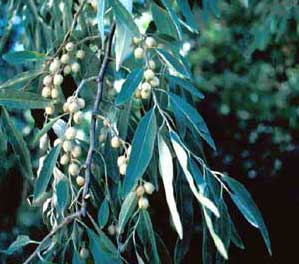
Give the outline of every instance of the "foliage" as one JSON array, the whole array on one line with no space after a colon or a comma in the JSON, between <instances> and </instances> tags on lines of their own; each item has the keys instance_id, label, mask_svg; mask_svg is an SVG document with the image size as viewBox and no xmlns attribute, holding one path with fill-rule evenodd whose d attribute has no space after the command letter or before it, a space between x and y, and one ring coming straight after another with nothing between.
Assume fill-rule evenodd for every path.
<instances>
[{"instance_id":1,"label":"foliage","mask_svg":"<svg viewBox=\"0 0 299 264\"><path fill-rule=\"evenodd\" d=\"M22 41L25 51L10 51L1 57L11 65L24 65L25 71L7 80L0 85L1 129L6 145L11 146L23 176L31 187L28 193L32 206L41 206L43 222L50 230L24 262L73 263L162 263L162 256L173 256L173 263L183 263L190 244L192 233L190 222L202 222L203 263L208 263L207 256L214 256L220 264L230 257L228 252L231 243L243 249L243 244L237 232L223 198L229 196L249 223L260 230L270 255L271 249L269 235L260 212L244 186L232 178L209 168L204 158L203 149L206 145L215 152L216 147L207 125L194 106L204 96L196 87L189 62L182 52L182 45L189 36L198 32L197 18L192 14L201 9L201 20L220 15L216 0L203 1L203 6L191 6L185 1L140 1L136 3L132 1L106 0L88 2L83 1L29 1L27 6L18 1L7 1L8 10L15 10L25 26ZM165 245L153 220L156 206L150 197L161 194L161 190L165 195L170 214L169 228L177 232L178 238L175 248ZM26 142L10 114L23 110L35 119L33 134ZM9 254L30 243L38 243L23 235L3 252ZM41 121L35 116L44 108L44 122L39 129L36 124ZM201 218L193 218L193 204L200 208ZM214 245L211 249L207 247L211 240Z\"/></svg>"}]
</instances>

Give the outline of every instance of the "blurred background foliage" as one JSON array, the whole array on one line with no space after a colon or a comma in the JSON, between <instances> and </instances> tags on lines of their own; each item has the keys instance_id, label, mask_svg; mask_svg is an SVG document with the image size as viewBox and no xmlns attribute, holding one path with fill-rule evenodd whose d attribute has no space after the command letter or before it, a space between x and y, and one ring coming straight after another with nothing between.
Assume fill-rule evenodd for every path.
<instances>
[{"instance_id":1,"label":"blurred background foliage","mask_svg":"<svg viewBox=\"0 0 299 264\"><path fill-rule=\"evenodd\" d=\"M209 158L210 163L236 177L243 178L243 181L273 181L285 171L284 167L289 155L298 149L299 109L299 23L299 6L296 0L254 0L210 1L215 4L211 7L202 1L203 10L194 9L200 28L200 35L191 35L181 51L188 54L198 87L206 96L205 100L198 102L199 111L203 114L218 147L217 154ZM3 135L0 124L0 191L1 195L0 208L0 248L5 248L16 235L23 233L38 232L40 212L29 206L22 197L23 183L21 176L17 173L17 162L11 152L7 140ZM31 15L30 3L24 7L20 1L1 1L0 10L0 56L8 51L23 49L23 43L26 49L38 50L47 49L47 40L28 41L28 36L33 37L40 30L46 32L47 28L38 23L34 24L37 18ZM34 123L30 114L26 112L16 112L13 117L22 131L26 141L32 137ZM11 67L0 57L0 83L24 69ZM56 28L57 35L53 40L60 42L65 31ZM272 210L265 210L265 220L271 216ZM254 185L248 185L256 198L258 194L254 194L256 189ZM20 15L26 15L25 25L21 23ZM272 201L270 196L266 202L268 207ZM269 224L270 234L272 229L278 226ZM58 23L65 29L70 25ZM274 237L274 255L277 244ZM33 25L38 25L35 32L33 32ZM4 259L0 258L0 263L6 263ZM55 22L49 20L49 25ZM235 263L233 257L230 263ZM265 263L271 263L268 258ZM43 233L36 235L42 237Z\"/></svg>"}]
</instances>

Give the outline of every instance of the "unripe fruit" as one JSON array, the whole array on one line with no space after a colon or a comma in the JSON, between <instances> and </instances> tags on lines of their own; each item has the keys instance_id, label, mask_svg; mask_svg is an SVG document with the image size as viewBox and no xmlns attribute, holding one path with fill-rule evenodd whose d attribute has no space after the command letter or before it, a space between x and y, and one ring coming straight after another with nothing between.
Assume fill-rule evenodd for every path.
<instances>
[{"instance_id":1,"label":"unripe fruit","mask_svg":"<svg viewBox=\"0 0 299 264\"><path fill-rule=\"evenodd\" d=\"M147 209L149 206L149 202L147 198L145 197L140 197L138 201L138 205L140 209Z\"/></svg>"},{"instance_id":2,"label":"unripe fruit","mask_svg":"<svg viewBox=\"0 0 299 264\"><path fill-rule=\"evenodd\" d=\"M91 4L91 7L95 10L97 10L97 1L96 0L92 0L90 4Z\"/></svg>"},{"instance_id":3,"label":"unripe fruit","mask_svg":"<svg viewBox=\"0 0 299 264\"><path fill-rule=\"evenodd\" d=\"M130 156L132 148L131 144L127 149L127 155Z\"/></svg>"},{"instance_id":4,"label":"unripe fruit","mask_svg":"<svg viewBox=\"0 0 299 264\"><path fill-rule=\"evenodd\" d=\"M116 136L114 136L111 140L111 144L112 148L119 148L121 144L121 143L118 137Z\"/></svg>"},{"instance_id":5,"label":"unripe fruit","mask_svg":"<svg viewBox=\"0 0 299 264\"><path fill-rule=\"evenodd\" d=\"M85 248L81 248L80 253L80 257L83 259L87 259L89 256L89 250Z\"/></svg>"},{"instance_id":6,"label":"unripe fruit","mask_svg":"<svg viewBox=\"0 0 299 264\"><path fill-rule=\"evenodd\" d=\"M51 95L52 100L53 99L57 99L59 96L59 90L55 88L53 90L52 88Z\"/></svg>"},{"instance_id":7,"label":"unripe fruit","mask_svg":"<svg viewBox=\"0 0 299 264\"><path fill-rule=\"evenodd\" d=\"M119 168L119 172L121 175L125 175L126 173L127 168L127 164L122 164Z\"/></svg>"},{"instance_id":8,"label":"unripe fruit","mask_svg":"<svg viewBox=\"0 0 299 264\"><path fill-rule=\"evenodd\" d=\"M150 83L152 87L159 87L160 83L160 82L159 78L155 76L151 81L150 79Z\"/></svg>"},{"instance_id":9,"label":"unripe fruit","mask_svg":"<svg viewBox=\"0 0 299 264\"><path fill-rule=\"evenodd\" d=\"M84 59L85 55L85 54L84 50L78 50L76 54L76 58L81 59L81 60Z\"/></svg>"},{"instance_id":10,"label":"unripe fruit","mask_svg":"<svg viewBox=\"0 0 299 264\"><path fill-rule=\"evenodd\" d=\"M46 152L46 151L48 147L49 139L47 134L46 134L42 136L39 141L39 147L42 152Z\"/></svg>"},{"instance_id":11,"label":"unripe fruit","mask_svg":"<svg viewBox=\"0 0 299 264\"><path fill-rule=\"evenodd\" d=\"M132 42L133 40L133 44L137 45L141 43L142 39L138 37L133 37Z\"/></svg>"},{"instance_id":12,"label":"unripe fruit","mask_svg":"<svg viewBox=\"0 0 299 264\"><path fill-rule=\"evenodd\" d=\"M69 112L69 105L71 105L67 102L66 101L63 105L63 110L65 113Z\"/></svg>"},{"instance_id":13,"label":"unripe fruit","mask_svg":"<svg viewBox=\"0 0 299 264\"><path fill-rule=\"evenodd\" d=\"M147 37L145 40L145 44L148 48L152 48L157 45L156 40L152 37Z\"/></svg>"},{"instance_id":14,"label":"unripe fruit","mask_svg":"<svg viewBox=\"0 0 299 264\"><path fill-rule=\"evenodd\" d=\"M54 144L53 142L54 146L56 146L62 143L62 140L60 138L56 138L58 139L55 139Z\"/></svg>"},{"instance_id":15,"label":"unripe fruit","mask_svg":"<svg viewBox=\"0 0 299 264\"><path fill-rule=\"evenodd\" d=\"M45 111L47 115L51 115L54 114L55 110L55 109L54 105L49 105L51 106L47 106L45 109Z\"/></svg>"},{"instance_id":16,"label":"unripe fruit","mask_svg":"<svg viewBox=\"0 0 299 264\"><path fill-rule=\"evenodd\" d=\"M145 182L143 186L145 190L146 193L150 195L155 191L155 189L154 185L150 182Z\"/></svg>"},{"instance_id":17,"label":"unripe fruit","mask_svg":"<svg viewBox=\"0 0 299 264\"><path fill-rule=\"evenodd\" d=\"M69 54L63 54L60 59L61 63L66 64L70 61L70 57Z\"/></svg>"},{"instance_id":18,"label":"unripe fruit","mask_svg":"<svg viewBox=\"0 0 299 264\"><path fill-rule=\"evenodd\" d=\"M150 91L152 87L151 86L148 82L144 82L141 87L141 91L144 91L142 90L146 91Z\"/></svg>"},{"instance_id":19,"label":"unripe fruit","mask_svg":"<svg viewBox=\"0 0 299 264\"><path fill-rule=\"evenodd\" d=\"M63 71L65 75L69 75L71 73L72 69L70 65L66 65L63 70Z\"/></svg>"},{"instance_id":20,"label":"unripe fruit","mask_svg":"<svg viewBox=\"0 0 299 264\"><path fill-rule=\"evenodd\" d=\"M119 156L117 160L117 164L119 168L120 166L127 163L127 158L123 155L121 156Z\"/></svg>"},{"instance_id":21,"label":"unripe fruit","mask_svg":"<svg viewBox=\"0 0 299 264\"><path fill-rule=\"evenodd\" d=\"M70 160L68 155L66 154L65 154L61 156L60 160L60 164L63 165L67 165L68 164Z\"/></svg>"},{"instance_id":22,"label":"unripe fruit","mask_svg":"<svg viewBox=\"0 0 299 264\"><path fill-rule=\"evenodd\" d=\"M142 90L138 89L135 91L135 95L134 95L136 99L140 99L141 97L141 91Z\"/></svg>"},{"instance_id":23,"label":"unripe fruit","mask_svg":"<svg viewBox=\"0 0 299 264\"><path fill-rule=\"evenodd\" d=\"M102 143L106 141L107 137L105 134L100 134L99 138L99 142Z\"/></svg>"},{"instance_id":24,"label":"unripe fruit","mask_svg":"<svg viewBox=\"0 0 299 264\"><path fill-rule=\"evenodd\" d=\"M72 176L76 176L80 173L80 169L78 165L75 163L73 163L69 165L68 170L69 174Z\"/></svg>"},{"instance_id":25,"label":"unripe fruit","mask_svg":"<svg viewBox=\"0 0 299 264\"><path fill-rule=\"evenodd\" d=\"M55 74L53 81L54 86L59 86L63 83L63 79L64 79L62 75L60 74Z\"/></svg>"},{"instance_id":26,"label":"unripe fruit","mask_svg":"<svg viewBox=\"0 0 299 264\"><path fill-rule=\"evenodd\" d=\"M148 80L152 80L155 76L155 74L153 70L149 69L148 69L144 72L144 76L145 80L150 81Z\"/></svg>"},{"instance_id":27,"label":"unripe fruit","mask_svg":"<svg viewBox=\"0 0 299 264\"><path fill-rule=\"evenodd\" d=\"M75 138L77 133L77 130L73 127L68 127L65 132L65 135L66 139L71 140Z\"/></svg>"},{"instance_id":28,"label":"unripe fruit","mask_svg":"<svg viewBox=\"0 0 299 264\"><path fill-rule=\"evenodd\" d=\"M67 51L69 51L70 52L71 50L72 52L75 46L73 42L68 42L65 47Z\"/></svg>"},{"instance_id":29,"label":"unripe fruit","mask_svg":"<svg viewBox=\"0 0 299 264\"><path fill-rule=\"evenodd\" d=\"M75 158L79 158L81 156L82 150L80 146L76 145L71 152L72 156Z\"/></svg>"},{"instance_id":30,"label":"unripe fruit","mask_svg":"<svg viewBox=\"0 0 299 264\"><path fill-rule=\"evenodd\" d=\"M49 87L45 86L46 87L43 87L42 91L41 95L42 93L42 96L47 98L51 96L51 89Z\"/></svg>"},{"instance_id":31,"label":"unripe fruit","mask_svg":"<svg viewBox=\"0 0 299 264\"><path fill-rule=\"evenodd\" d=\"M85 180L82 176L77 176L76 178L76 182L79 187L80 187L84 186Z\"/></svg>"},{"instance_id":32,"label":"unripe fruit","mask_svg":"<svg viewBox=\"0 0 299 264\"><path fill-rule=\"evenodd\" d=\"M49 67L50 72L53 73L57 72L59 70L60 66L61 65L60 60L59 61L56 57L51 63Z\"/></svg>"},{"instance_id":33,"label":"unripe fruit","mask_svg":"<svg viewBox=\"0 0 299 264\"><path fill-rule=\"evenodd\" d=\"M144 195L145 191L144 187L140 185L140 186L137 187L136 192L137 197L142 197Z\"/></svg>"},{"instance_id":34,"label":"unripe fruit","mask_svg":"<svg viewBox=\"0 0 299 264\"><path fill-rule=\"evenodd\" d=\"M105 119L103 121L103 126L105 127L109 127L110 125L110 124L109 120Z\"/></svg>"},{"instance_id":35,"label":"unripe fruit","mask_svg":"<svg viewBox=\"0 0 299 264\"><path fill-rule=\"evenodd\" d=\"M141 98L144 99L149 99L151 94L151 90L143 89L141 92Z\"/></svg>"},{"instance_id":36,"label":"unripe fruit","mask_svg":"<svg viewBox=\"0 0 299 264\"><path fill-rule=\"evenodd\" d=\"M148 65L150 69L154 70L156 68L156 64L154 60L149 60Z\"/></svg>"},{"instance_id":37,"label":"unripe fruit","mask_svg":"<svg viewBox=\"0 0 299 264\"><path fill-rule=\"evenodd\" d=\"M78 98L77 103L78 105L81 109L85 107L85 100L82 98Z\"/></svg>"},{"instance_id":38,"label":"unripe fruit","mask_svg":"<svg viewBox=\"0 0 299 264\"><path fill-rule=\"evenodd\" d=\"M52 76L50 75L48 75L43 78L43 83L44 85L49 87L52 83Z\"/></svg>"},{"instance_id":39,"label":"unripe fruit","mask_svg":"<svg viewBox=\"0 0 299 264\"><path fill-rule=\"evenodd\" d=\"M112 223L111 225L109 225L108 229L108 233L110 236L114 236L116 232L115 227Z\"/></svg>"},{"instance_id":40,"label":"unripe fruit","mask_svg":"<svg viewBox=\"0 0 299 264\"><path fill-rule=\"evenodd\" d=\"M82 122L83 118L84 117L83 112L79 111L77 112L73 115L73 119L76 124L80 124Z\"/></svg>"},{"instance_id":41,"label":"unripe fruit","mask_svg":"<svg viewBox=\"0 0 299 264\"><path fill-rule=\"evenodd\" d=\"M71 68L74 73L78 73L80 70L80 64L76 62L74 63L72 63Z\"/></svg>"},{"instance_id":42,"label":"unripe fruit","mask_svg":"<svg viewBox=\"0 0 299 264\"><path fill-rule=\"evenodd\" d=\"M74 113L79 111L80 109L79 104L78 106L77 102L72 102L71 104L70 102L68 109L70 113Z\"/></svg>"},{"instance_id":43,"label":"unripe fruit","mask_svg":"<svg viewBox=\"0 0 299 264\"><path fill-rule=\"evenodd\" d=\"M73 147L73 143L71 141L67 140L65 142L64 140L62 147L65 152L70 152L71 151Z\"/></svg>"},{"instance_id":44,"label":"unripe fruit","mask_svg":"<svg viewBox=\"0 0 299 264\"><path fill-rule=\"evenodd\" d=\"M142 59L144 56L144 52L143 48L139 47L135 49L134 52L134 57L137 59Z\"/></svg>"}]
</instances>

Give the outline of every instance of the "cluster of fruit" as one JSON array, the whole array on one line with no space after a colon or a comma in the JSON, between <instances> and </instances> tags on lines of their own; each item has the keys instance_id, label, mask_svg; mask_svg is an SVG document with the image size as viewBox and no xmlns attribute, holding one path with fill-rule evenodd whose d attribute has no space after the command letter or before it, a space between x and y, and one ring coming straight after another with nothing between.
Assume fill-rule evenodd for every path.
<instances>
[{"instance_id":1,"label":"cluster of fruit","mask_svg":"<svg viewBox=\"0 0 299 264\"><path fill-rule=\"evenodd\" d=\"M147 60L147 51L157 46L157 44L156 40L152 37L147 37L143 40L142 38L138 38L134 37L133 40L133 44L137 46L134 51L134 57L137 59L142 59L146 58L147 64L147 68L144 73L144 80L142 84L140 84L136 92L135 93L135 98L140 99L147 99L149 98L151 94L152 88L159 87L160 83L159 79L156 75L154 71L156 69L156 65L155 61L151 59Z\"/></svg>"},{"instance_id":2,"label":"cluster of fruit","mask_svg":"<svg viewBox=\"0 0 299 264\"><path fill-rule=\"evenodd\" d=\"M69 41L65 46L65 53L62 54L60 58L54 58L48 66L47 64L49 74L44 77L43 82L44 86L41 93L43 97L48 98L57 99L60 94L60 87L64 80L64 76L69 74L73 72L73 73L77 74L80 70L80 65L76 59L82 60L85 56L85 52L82 50L75 50L75 44ZM46 115L53 115L55 111L55 105L50 105L45 108Z\"/></svg>"},{"instance_id":3,"label":"cluster of fruit","mask_svg":"<svg viewBox=\"0 0 299 264\"><path fill-rule=\"evenodd\" d=\"M150 182L144 182L143 184L138 186L135 191L138 198L138 205L140 209L147 209L149 206L149 202L148 198L144 197L144 194L152 195L152 194L155 190L155 189L154 185Z\"/></svg>"}]
</instances>

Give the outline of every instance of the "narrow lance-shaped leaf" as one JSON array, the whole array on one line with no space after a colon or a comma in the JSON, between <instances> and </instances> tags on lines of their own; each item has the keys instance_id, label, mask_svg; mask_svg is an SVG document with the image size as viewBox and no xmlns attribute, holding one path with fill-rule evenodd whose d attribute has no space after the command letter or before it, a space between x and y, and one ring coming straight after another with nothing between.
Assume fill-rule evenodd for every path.
<instances>
[{"instance_id":1,"label":"narrow lance-shaped leaf","mask_svg":"<svg viewBox=\"0 0 299 264\"><path fill-rule=\"evenodd\" d=\"M194 32L198 32L198 27L195 20L194 16L192 12L189 4L188 1L182 0L176 0L176 1L178 4L182 13L185 18L188 25Z\"/></svg>"},{"instance_id":2,"label":"narrow lance-shaped leaf","mask_svg":"<svg viewBox=\"0 0 299 264\"><path fill-rule=\"evenodd\" d=\"M109 209L109 204L107 200L105 199L102 203L99 209L98 214L98 222L101 228L102 228L107 224L109 217L110 210Z\"/></svg>"},{"instance_id":3,"label":"narrow lance-shaped leaf","mask_svg":"<svg viewBox=\"0 0 299 264\"><path fill-rule=\"evenodd\" d=\"M268 250L269 254L272 255L271 244L269 234L261 214L258 208L254 202L250 194L242 184L236 180L227 176L222 177L231 190L229 193L233 201L236 205L245 218L250 224L259 229L262 235Z\"/></svg>"},{"instance_id":4,"label":"narrow lance-shaped leaf","mask_svg":"<svg viewBox=\"0 0 299 264\"><path fill-rule=\"evenodd\" d=\"M190 188L194 195L202 206L207 208L212 212L214 213L216 217L220 216L219 212L217 208L213 202L198 191L196 187L192 176L188 169L188 157L186 152L182 146L180 142L180 140L178 136L175 132L171 131L170 132L170 138L178 160L183 170L190 187Z\"/></svg>"},{"instance_id":5,"label":"narrow lance-shaped leaf","mask_svg":"<svg viewBox=\"0 0 299 264\"><path fill-rule=\"evenodd\" d=\"M189 104L184 100L178 96L172 93L169 93L172 105L172 107L181 112L186 118L193 127L206 142L215 150L216 148L215 144L205 123L205 122L199 113Z\"/></svg>"},{"instance_id":6,"label":"narrow lance-shaped leaf","mask_svg":"<svg viewBox=\"0 0 299 264\"><path fill-rule=\"evenodd\" d=\"M42 71L25 71L27 72L22 72L16 75L5 82L1 84L0 85L0 89L8 88L9 87L29 81L33 80L33 79L42 74Z\"/></svg>"},{"instance_id":7,"label":"narrow lance-shaped leaf","mask_svg":"<svg viewBox=\"0 0 299 264\"><path fill-rule=\"evenodd\" d=\"M21 91L11 90L0 90L0 105L13 108L22 109L41 109L46 107L53 103L53 102L47 99L46 99L40 95L34 93Z\"/></svg>"},{"instance_id":8,"label":"narrow lance-shaped leaf","mask_svg":"<svg viewBox=\"0 0 299 264\"><path fill-rule=\"evenodd\" d=\"M163 183L165 191L166 199L172 218L175 227L178 234L181 240L183 237L183 230L181 220L178 211L174 195L173 182L173 163L171 153L161 134L159 134L158 137L159 159L159 168Z\"/></svg>"},{"instance_id":9,"label":"narrow lance-shaped leaf","mask_svg":"<svg viewBox=\"0 0 299 264\"><path fill-rule=\"evenodd\" d=\"M72 264L85 264L85 261L81 258L79 253L78 251L74 249L73 254L72 260Z\"/></svg>"},{"instance_id":10,"label":"narrow lance-shaped leaf","mask_svg":"<svg viewBox=\"0 0 299 264\"><path fill-rule=\"evenodd\" d=\"M12 120L11 119L8 112L7 111L3 106L2 109L2 116L5 126L6 132L9 138L10 144L11 144L15 154L19 156L20 166L21 169L23 174L31 181L33 178L32 166L31 162L30 153L21 133L20 132L16 127Z\"/></svg>"},{"instance_id":11,"label":"narrow lance-shaped leaf","mask_svg":"<svg viewBox=\"0 0 299 264\"><path fill-rule=\"evenodd\" d=\"M3 59L9 63L12 64L17 65L15 64L20 64L28 62L38 61L42 61L46 59L48 59L47 58L46 54L41 53L33 51L19 51L15 52L10 52L3 55Z\"/></svg>"},{"instance_id":12,"label":"narrow lance-shaped leaf","mask_svg":"<svg viewBox=\"0 0 299 264\"><path fill-rule=\"evenodd\" d=\"M57 183L55 187L56 194L57 200L57 208L62 215L69 201L69 183L67 179L65 178L61 178Z\"/></svg>"},{"instance_id":13,"label":"narrow lance-shaped leaf","mask_svg":"<svg viewBox=\"0 0 299 264\"><path fill-rule=\"evenodd\" d=\"M155 113L155 109L152 109L146 113L139 123L134 136L132 143L132 149L123 185L123 196L125 197L132 189L145 172L150 162L153 153L156 136L157 128Z\"/></svg>"},{"instance_id":14,"label":"narrow lance-shaped leaf","mask_svg":"<svg viewBox=\"0 0 299 264\"><path fill-rule=\"evenodd\" d=\"M104 23L105 5L105 1L107 0L98 0L97 11L97 19L98 29L100 34L102 45L103 47L104 45L105 36L104 27Z\"/></svg>"},{"instance_id":15,"label":"narrow lance-shaped leaf","mask_svg":"<svg viewBox=\"0 0 299 264\"><path fill-rule=\"evenodd\" d=\"M119 233L121 235L129 219L132 215L137 205L137 199L136 192L130 192L126 197L123 203L122 204L118 219Z\"/></svg>"},{"instance_id":16,"label":"narrow lance-shaped leaf","mask_svg":"<svg viewBox=\"0 0 299 264\"><path fill-rule=\"evenodd\" d=\"M45 159L41 170L36 180L34 190L34 199L38 199L41 195L42 193L46 191L49 182L53 173L54 168L58 158L59 153L60 153L61 146L60 144L51 149L51 150Z\"/></svg>"},{"instance_id":17,"label":"narrow lance-shaped leaf","mask_svg":"<svg viewBox=\"0 0 299 264\"><path fill-rule=\"evenodd\" d=\"M136 69L131 72L127 77L126 80L122 86L121 90L116 99L116 105L120 105L125 103L130 100L136 89L142 81L144 72L143 68L139 68L141 69Z\"/></svg>"},{"instance_id":18,"label":"narrow lance-shaped leaf","mask_svg":"<svg viewBox=\"0 0 299 264\"><path fill-rule=\"evenodd\" d=\"M3 254L11 255L21 248L27 245L32 243L36 243L36 241L31 240L30 237L29 237L25 235L19 235L15 241L5 250L0 250L0 252L5 253Z\"/></svg>"}]
</instances>

